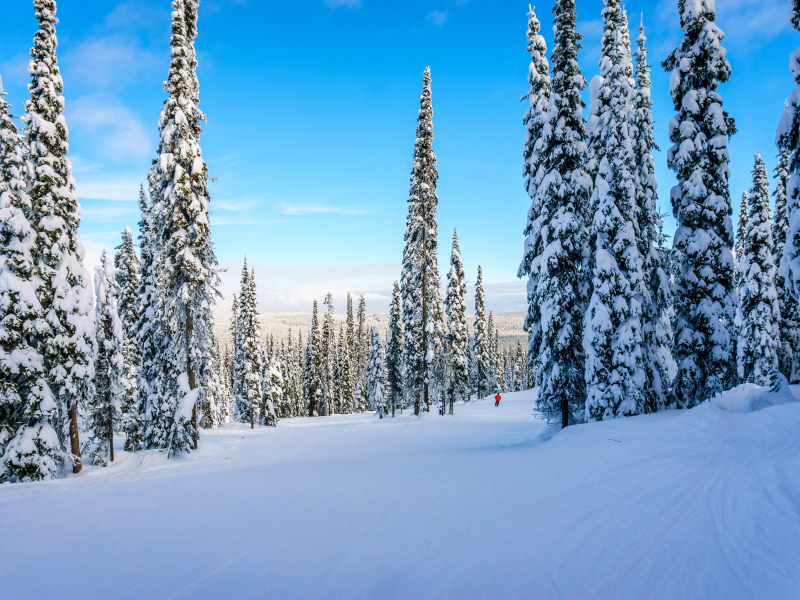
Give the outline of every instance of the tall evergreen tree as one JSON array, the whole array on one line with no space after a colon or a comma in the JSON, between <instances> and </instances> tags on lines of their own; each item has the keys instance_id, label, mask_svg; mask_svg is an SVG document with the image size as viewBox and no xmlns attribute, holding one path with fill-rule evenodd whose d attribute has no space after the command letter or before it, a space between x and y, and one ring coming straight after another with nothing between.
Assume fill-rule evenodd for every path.
<instances>
[{"instance_id":1,"label":"tall evergreen tree","mask_svg":"<svg viewBox=\"0 0 800 600\"><path fill-rule=\"evenodd\" d=\"M658 148L653 135L654 125L652 110L650 67L647 60L646 37L642 18L638 30L635 73L636 87L633 93L631 120L634 163L637 167L635 171L639 228L639 251L643 260L644 291L642 311L643 336L647 378L643 390L644 412L653 412L664 409L676 371L676 366L672 354L673 339L669 312L673 302L668 274L663 267L660 248L664 243L663 220L657 206L657 185L652 151Z\"/></svg>"},{"instance_id":2,"label":"tall evergreen tree","mask_svg":"<svg viewBox=\"0 0 800 600\"><path fill-rule=\"evenodd\" d=\"M590 169L596 176L589 208L589 241L592 254L592 293L584 319L584 349L586 356L586 420L600 420L636 414L644 411L645 354L642 321L642 298L646 295L642 258L638 243L639 234L636 169L630 118L632 110L632 70L627 22L619 0L604 0L600 74L593 79L590 87L592 102L587 128Z\"/></svg>"},{"instance_id":3,"label":"tall evergreen tree","mask_svg":"<svg viewBox=\"0 0 800 600\"><path fill-rule=\"evenodd\" d=\"M475 376L477 396L479 400L489 393L492 382L492 372L490 346L490 335L487 330L484 301L484 293L482 285L482 268L479 264L477 278L475 286L475 307L476 313L474 325L474 347L476 372Z\"/></svg>"},{"instance_id":4,"label":"tall evergreen tree","mask_svg":"<svg viewBox=\"0 0 800 600\"><path fill-rule=\"evenodd\" d=\"M308 352L306 369L308 401L308 412L309 416L318 416L322 394L321 385L321 334L319 326L317 301L314 299L312 315L312 323L308 341Z\"/></svg>"},{"instance_id":5,"label":"tall evergreen tree","mask_svg":"<svg viewBox=\"0 0 800 600\"><path fill-rule=\"evenodd\" d=\"M749 212L748 207L748 197L747 192L743 192L740 207L739 217L735 241L734 252L734 257L737 262L742 260L744 243L746 238L747 224Z\"/></svg>"},{"instance_id":6,"label":"tall evergreen tree","mask_svg":"<svg viewBox=\"0 0 800 600\"><path fill-rule=\"evenodd\" d=\"M387 386L389 404L392 416L394 417L396 408L403 408L402 394L403 378L402 346L403 338L402 306L399 282L395 281L389 315L389 327L386 352Z\"/></svg>"},{"instance_id":7,"label":"tall evergreen tree","mask_svg":"<svg viewBox=\"0 0 800 600\"><path fill-rule=\"evenodd\" d=\"M151 197L157 206L157 231L158 249L156 270L159 298L156 316L161 325L164 344L158 356L158 400L151 408L152 418L148 436L149 446L183 453L197 446L197 417L198 387L212 372L211 350L213 343L211 309L217 296L216 259L210 239L209 216L208 173L199 144L201 124L206 118L198 107L199 98L194 41L197 31L196 0L173 0L170 71L165 87L169 95L162 110L159 123L160 141L158 156L150 170Z\"/></svg>"},{"instance_id":8,"label":"tall evergreen tree","mask_svg":"<svg viewBox=\"0 0 800 600\"><path fill-rule=\"evenodd\" d=\"M377 327L373 327L371 331L368 380L368 395L370 403L370 409L376 412L381 419L387 414L387 410L385 388L386 370L384 356L384 350Z\"/></svg>"},{"instance_id":9,"label":"tall evergreen tree","mask_svg":"<svg viewBox=\"0 0 800 600\"><path fill-rule=\"evenodd\" d=\"M467 290L466 277L460 254L457 231L454 229L447 291L445 299L445 306L448 322L448 336L447 340L452 364L449 414L453 415L453 403L455 398L468 400L470 388L469 378L468 349L469 343L466 312L466 294Z\"/></svg>"},{"instance_id":10,"label":"tall evergreen tree","mask_svg":"<svg viewBox=\"0 0 800 600\"><path fill-rule=\"evenodd\" d=\"M730 331L734 314L733 245L732 212L728 181L729 167L728 139L735 133L735 123L722 108L722 98L716 89L730 77L730 65L721 44L725 34L715 25L714 3L679 0L680 23L685 35L682 42L663 63L665 69L671 72L671 94L677 114L670 122L670 139L674 144L668 152L668 165L676 174L679 183L671 190L673 212L679 224L674 239L674 250L680 269L675 286L676 340L674 352L678 370L673 393L680 406L693 407L732 385L735 375Z\"/></svg>"},{"instance_id":11,"label":"tall evergreen tree","mask_svg":"<svg viewBox=\"0 0 800 600\"><path fill-rule=\"evenodd\" d=\"M45 363L37 344L35 333L45 313L37 297L37 271L35 261L36 234L29 221L32 205L25 186L24 140L12 119L0 79L0 483L11 477L24 481L48 479L56 476L63 455L57 434L52 426L57 407L45 376Z\"/></svg>"},{"instance_id":12,"label":"tall evergreen tree","mask_svg":"<svg viewBox=\"0 0 800 600\"><path fill-rule=\"evenodd\" d=\"M139 367L141 360L138 338L138 325L140 317L139 291L140 285L139 260L136 254L131 228L126 228L122 234L122 244L117 247L118 251L114 258L116 284L119 289L117 304L123 332L124 376L122 381L125 391L121 409L121 421L120 428L126 435L124 450L134 452L140 448L143 442L143 422L139 411L138 390Z\"/></svg>"},{"instance_id":13,"label":"tall evergreen tree","mask_svg":"<svg viewBox=\"0 0 800 600\"><path fill-rule=\"evenodd\" d=\"M780 323L780 343L778 351L779 369L793 385L800 380L800 309L796 298L788 291L784 275L778 270L775 280L781 318ZM789 205L787 201L787 189L789 177L789 157L786 149L780 149L778 162L775 169L776 188L774 193L775 205L773 224L774 259L777 265L783 256L789 228Z\"/></svg>"},{"instance_id":14,"label":"tall evergreen tree","mask_svg":"<svg viewBox=\"0 0 800 600\"><path fill-rule=\"evenodd\" d=\"M534 272L533 267L540 265L547 242L543 235L547 233L547 222L543 220L543 216L539 203L538 189L541 185L545 171L540 169L544 147L544 128L546 124L551 82L546 54L547 49L544 37L540 35L540 24L532 7L528 15L528 51L531 55L528 78L530 89L523 99L529 99L529 106L525 113L523 120L526 130L525 143L523 152L524 164L523 168L526 190L531 199L531 205L528 212L526 226L523 233L526 237L524 247L524 255L518 271L518 277L528 277L528 310L525 321L525 329L529 334L529 349L537 349L541 346L542 322L541 306L533 301L538 271Z\"/></svg>"},{"instance_id":15,"label":"tall evergreen tree","mask_svg":"<svg viewBox=\"0 0 800 600\"><path fill-rule=\"evenodd\" d=\"M37 234L37 245L34 253L37 264L37 275L44 282L38 291L40 303L47 316L42 328L38 329L38 346L45 359L45 370L57 405L53 423L63 447L71 450L74 473L81 469L78 428L78 408L89 395L93 373L92 361L94 337L91 278L83 264L84 252L78 233L80 210L70 163L68 158L69 136L64 115L63 83L57 63L56 4L54 0L34 0L34 8L39 27L34 39L29 70L32 80L28 87L30 97L26 104L25 120L30 168L29 192L32 205L31 223Z\"/></svg>"},{"instance_id":16,"label":"tall evergreen tree","mask_svg":"<svg viewBox=\"0 0 800 600\"><path fill-rule=\"evenodd\" d=\"M264 368L262 353L259 348L260 335L254 273L248 270L247 262L245 258L241 282L237 339L238 349L238 370L235 377L238 382L236 393L237 406L241 421L250 423L252 429L262 416L260 410L262 402L262 372Z\"/></svg>"},{"instance_id":17,"label":"tall evergreen tree","mask_svg":"<svg viewBox=\"0 0 800 600\"><path fill-rule=\"evenodd\" d=\"M333 298L332 293L328 293L323 303L327 308L323 321L322 332L322 352L321 361L323 388L323 400L320 414L332 416L335 412L334 392L335 384L334 378L335 346L334 313Z\"/></svg>"},{"instance_id":18,"label":"tall evergreen tree","mask_svg":"<svg viewBox=\"0 0 800 600\"><path fill-rule=\"evenodd\" d=\"M357 311L356 352L356 368L357 386L356 401L359 412L364 412L369 410L369 404L367 380L369 361L370 331L367 324L366 303L365 299L362 295L359 299Z\"/></svg>"},{"instance_id":19,"label":"tall evergreen tree","mask_svg":"<svg viewBox=\"0 0 800 600\"><path fill-rule=\"evenodd\" d=\"M115 269L111 258L104 250L101 256L101 264L96 267L95 282L95 293L96 333L97 353L95 361L94 392L89 409L89 426L94 447L91 454L93 464L103 466L114 461L114 428L120 424L122 415L122 404L126 398L124 344L123 326L118 309L118 301L121 291L116 279Z\"/></svg>"},{"instance_id":20,"label":"tall evergreen tree","mask_svg":"<svg viewBox=\"0 0 800 600\"><path fill-rule=\"evenodd\" d=\"M157 249L154 211L156 207L149 202L142 185L139 196L140 217L138 241L140 256L139 266L138 317L135 334L139 355L139 369L137 385L138 401L138 411L142 419L144 430L139 432L140 442L146 443L147 424L152 416L151 409L158 397L158 391L156 386L158 351L164 340L160 334L160 324L156 318L157 303L155 270Z\"/></svg>"},{"instance_id":21,"label":"tall evergreen tree","mask_svg":"<svg viewBox=\"0 0 800 600\"><path fill-rule=\"evenodd\" d=\"M423 408L428 409L430 403L429 392L429 366L435 359L435 349L441 346L441 340L430 340L431 335L441 336L443 329L443 311L440 291L437 258L438 250L436 216L438 201L436 190L438 171L432 145L434 136L433 131L430 68L425 68L416 134L408 206L407 226L401 280L404 329L403 360L405 367L405 394L414 401L416 415Z\"/></svg>"},{"instance_id":22,"label":"tall evergreen tree","mask_svg":"<svg viewBox=\"0 0 800 600\"><path fill-rule=\"evenodd\" d=\"M531 262L528 299L530 305L541 311L541 333L530 332L539 345L531 348L532 368L541 387L537 407L550 420L559 420L564 427L581 419L585 408L585 363L582 340L583 310L587 293L584 268L587 234L584 217L593 184L584 164L586 149L581 93L586 84L579 67L577 55L582 37L575 29L576 13L574 0L557 0L554 9L554 45L550 63L552 70L550 93L540 161L541 180L536 189L536 200L542 225L540 242L542 250Z\"/></svg>"},{"instance_id":23,"label":"tall evergreen tree","mask_svg":"<svg viewBox=\"0 0 800 600\"><path fill-rule=\"evenodd\" d=\"M771 373L778 365L777 354L779 343L779 324L780 316L777 293L774 285L775 267L772 253L773 245L772 230L769 213L769 183L766 167L759 153L755 159L753 174L753 184L750 189L749 199L749 215L743 247L743 254L738 266L742 283L739 292L739 320L741 324L738 347L738 376L744 382L756 383L763 386L769 386Z\"/></svg>"}]
</instances>

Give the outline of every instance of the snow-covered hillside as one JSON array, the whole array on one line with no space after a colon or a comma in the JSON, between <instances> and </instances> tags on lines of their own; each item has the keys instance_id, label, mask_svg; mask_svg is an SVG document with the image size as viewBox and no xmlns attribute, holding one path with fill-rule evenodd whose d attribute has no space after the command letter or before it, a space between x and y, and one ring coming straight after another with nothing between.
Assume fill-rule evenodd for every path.
<instances>
[{"instance_id":1,"label":"snow-covered hillside","mask_svg":"<svg viewBox=\"0 0 800 600\"><path fill-rule=\"evenodd\" d=\"M230 424L202 434L199 452L168 458L154 450L133 455L117 450L120 459L108 468L85 467L81 474L49 482L0 485L0 582L3 598L598 598L748 598L797 599L800 590L800 402L748 412L754 405L742 399L759 392L738 387L721 401L696 408L571 427L559 434L532 415L533 392L508 394L497 408L490 400L457 405L455 418L432 414L379 420L371 414L283 420L277 429Z\"/></svg>"}]
</instances>

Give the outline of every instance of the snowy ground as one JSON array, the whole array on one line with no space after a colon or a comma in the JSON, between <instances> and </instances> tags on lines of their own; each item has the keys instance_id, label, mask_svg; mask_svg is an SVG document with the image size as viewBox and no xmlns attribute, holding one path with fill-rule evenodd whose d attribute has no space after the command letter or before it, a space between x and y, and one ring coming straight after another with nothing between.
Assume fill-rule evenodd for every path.
<instances>
[{"instance_id":1,"label":"snowy ground","mask_svg":"<svg viewBox=\"0 0 800 600\"><path fill-rule=\"evenodd\" d=\"M86 468L81 475L46 483L0 485L0 595L4 598L541 598L800 599L800 402L748 413L732 412L710 403L699 408L574 427L556 435L532 414L531 392L507 395L498 408L486 401L458 406L455 418L434 415L380 420L371 415L284 420L277 429L250 429L236 424L203 434L199 452L168 460L159 453L125 454L110 468ZM736 411L743 405L741 389L730 397Z\"/></svg>"}]
</instances>

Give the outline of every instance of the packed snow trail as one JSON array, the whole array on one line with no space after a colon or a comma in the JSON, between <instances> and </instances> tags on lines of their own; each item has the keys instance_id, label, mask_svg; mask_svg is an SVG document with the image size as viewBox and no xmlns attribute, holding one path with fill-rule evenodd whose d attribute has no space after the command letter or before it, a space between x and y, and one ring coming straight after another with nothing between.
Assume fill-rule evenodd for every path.
<instances>
[{"instance_id":1,"label":"packed snow trail","mask_svg":"<svg viewBox=\"0 0 800 600\"><path fill-rule=\"evenodd\" d=\"M450 598L619 599L642 598L746 598L797 599L800 594L800 403L794 402L742 414L709 402L697 408L572 427L558 434L532 415L533 393L505 394L498 408L490 400L457 405L455 418L430 414L379 420L372 415L282 420L277 429L234 424L202 433L200 451L168 459L155 451L130 455L117 448L120 459L108 468L85 467L84 473L50 482L0 485L0 587L3 598Z\"/></svg>"}]
</instances>

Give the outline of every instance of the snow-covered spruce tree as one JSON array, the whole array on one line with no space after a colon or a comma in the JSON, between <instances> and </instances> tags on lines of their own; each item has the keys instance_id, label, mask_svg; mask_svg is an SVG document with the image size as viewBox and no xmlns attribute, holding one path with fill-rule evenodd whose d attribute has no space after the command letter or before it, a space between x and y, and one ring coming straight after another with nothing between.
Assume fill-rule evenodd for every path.
<instances>
[{"instance_id":1,"label":"snow-covered spruce tree","mask_svg":"<svg viewBox=\"0 0 800 600\"><path fill-rule=\"evenodd\" d=\"M35 334L38 322L45 315L36 294L39 282L34 259L35 233L28 219L31 215L31 204L25 186L25 162L22 154L24 141L12 119L0 79L0 483L11 477L24 481L48 479L56 476L62 453L57 434L51 425L57 407L45 378L44 361L36 346Z\"/></svg>"},{"instance_id":2,"label":"snow-covered spruce tree","mask_svg":"<svg viewBox=\"0 0 800 600\"><path fill-rule=\"evenodd\" d=\"M748 208L748 197L747 192L743 192L740 207L739 217L734 248L734 256L736 263L742 259L744 243L746 236L747 225L749 209Z\"/></svg>"},{"instance_id":3,"label":"snow-covered spruce tree","mask_svg":"<svg viewBox=\"0 0 800 600\"><path fill-rule=\"evenodd\" d=\"M518 277L528 277L528 311L525 321L525 329L529 334L529 347L538 349L541 344L541 313L540 306L531 300L531 295L535 292L538 272L531 269L535 263L538 268L547 243L542 234L547 232L547 223L542 220L538 192L545 171L540 171L544 143L544 128L546 124L551 82L549 72L549 64L546 57L546 42L540 34L540 25L532 7L528 15L528 50L531 54L528 78L530 89L523 99L529 99L529 106L526 111L523 120L526 130L523 154L524 161L523 172L526 190L531 199L531 205L528 212L526 226L523 233L525 237L523 258L518 271Z\"/></svg>"},{"instance_id":4,"label":"snow-covered spruce tree","mask_svg":"<svg viewBox=\"0 0 800 600\"><path fill-rule=\"evenodd\" d=\"M138 241L140 255L139 268L138 311L139 315L135 331L139 354L139 373L137 385L138 399L138 411L142 418L143 431L139 434L145 444L148 442L144 439L151 416L151 408L158 398L156 384L157 371L156 362L163 339L160 333L160 325L156 318L157 303L155 265L157 251L155 221L155 207L148 200L143 187L141 185L139 199L140 219Z\"/></svg>"},{"instance_id":5,"label":"snow-covered spruce tree","mask_svg":"<svg viewBox=\"0 0 800 600\"><path fill-rule=\"evenodd\" d=\"M261 374L261 396L260 405L258 411L261 425L276 427L278 422L278 418L276 412L276 406L283 402L284 385L275 354L269 359L262 350L262 360L263 370Z\"/></svg>"},{"instance_id":6,"label":"snow-covered spruce tree","mask_svg":"<svg viewBox=\"0 0 800 600\"><path fill-rule=\"evenodd\" d=\"M306 384L308 396L308 416L319 416L320 403L322 395L321 383L321 335L318 318L318 308L317 301L314 299L312 315L312 323L308 341L308 352L306 368Z\"/></svg>"},{"instance_id":7,"label":"snow-covered spruce tree","mask_svg":"<svg viewBox=\"0 0 800 600\"><path fill-rule=\"evenodd\" d=\"M490 310L486 325L487 349L489 360L488 375L489 385L488 392L496 392L496 358L493 333L494 325L493 314ZM482 292L483 297L483 289Z\"/></svg>"},{"instance_id":8,"label":"snow-covered spruce tree","mask_svg":"<svg viewBox=\"0 0 800 600\"><path fill-rule=\"evenodd\" d=\"M323 388L323 400L320 413L322 415L331 416L335 414L334 390L335 386L334 375L335 351L335 333L333 296L328 292L323 303L327 308L323 321L322 330L322 352L321 361Z\"/></svg>"},{"instance_id":9,"label":"snow-covered spruce tree","mask_svg":"<svg viewBox=\"0 0 800 600\"><path fill-rule=\"evenodd\" d=\"M90 454L93 464L103 466L114 461L114 451L113 444L114 428L120 425L122 414L122 405L127 396L125 383L124 336L122 322L118 309L118 299L121 291L117 282L112 258L103 250L101 257L101 264L96 267L95 280L95 293L96 337L97 351L95 359L94 390L89 408L89 427L93 444Z\"/></svg>"},{"instance_id":10,"label":"snow-covered spruce tree","mask_svg":"<svg viewBox=\"0 0 800 600\"><path fill-rule=\"evenodd\" d=\"M800 146L800 47L791 54L789 66L796 86L790 95L786 104L776 132L776 144L781 151L786 153L788 160L788 181L786 185L786 209L789 225L780 262L779 275L784 281L784 293L797 301L800 297L800 209ZM800 0L791 0L792 9L789 14L790 21L795 30L800 32ZM784 320L798 314L795 310L794 315L781 314Z\"/></svg>"},{"instance_id":11,"label":"snow-covered spruce tree","mask_svg":"<svg viewBox=\"0 0 800 600\"><path fill-rule=\"evenodd\" d=\"M217 427L221 423L231 422L232 417L234 400L231 393L229 383L230 379L226 358L216 339L212 350L213 372L205 383L201 410L200 427L206 429Z\"/></svg>"},{"instance_id":12,"label":"snow-covered spruce tree","mask_svg":"<svg viewBox=\"0 0 800 600\"><path fill-rule=\"evenodd\" d=\"M355 410L355 394L356 380L355 373L354 356L352 352L352 344L350 338L345 334L342 351L341 368L341 401L343 414L352 414Z\"/></svg>"},{"instance_id":13,"label":"snow-covered spruce tree","mask_svg":"<svg viewBox=\"0 0 800 600\"><path fill-rule=\"evenodd\" d=\"M143 427L142 416L139 411L138 390L139 369L141 358L137 333L140 316L139 290L140 286L139 267L139 260L136 254L132 231L129 227L122 232L122 244L117 247L118 251L114 258L115 276L119 292L117 302L123 333L124 374L122 382L125 390L121 408L120 430L125 433L125 450L131 452L139 450L143 442Z\"/></svg>"},{"instance_id":14,"label":"snow-covered spruce tree","mask_svg":"<svg viewBox=\"0 0 800 600\"><path fill-rule=\"evenodd\" d=\"M778 365L777 354L779 343L779 325L780 315L777 294L774 283L776 271L772 253L773 244L772 231L769 213L769 183L766 167L759 153L755 159L753 174L753 184L750 189L748 222L743 245L743 254L738 266L742 283L739 292L739 313L740 330L738 344L738 373L741 381L766 386L770 384L770 374Z\"/></svg>"},{"instance_id":15,"label":"snow-covered spruce tree","mask_svg":"<svg viewBox=\"0 0 800 600\"><path fill-rule=\"evenodd\" d=\"M657 206L657 185L652 151L658 148L653 135L654 125L652 110L650 68L647 59L645 28L641 19L637 40L635 80L636 84L632 101L633 110L630 115L635 171L639 228L638 243L643 262L642 266L645 290L642 307L642 321L647 379L643 391L644 402L643 411L649 413L664 409L676 371L676 366L672 354L673 339L671 322L668 315L672 305L671 288L668 275L663 266L660 248L664 243L663 220Z\"/></svg>"},{"instance_id":16,"label":"snow-covered spruce tree","mask_svg":"<svg viewBox=\"0 0 800 600\"><path fill-rule=\"evenodd\" d=\"M168 94L159 120L160 142L158 156L149 172L152 202L158 206L156 224L158 247L156 270L159 298L156 316L161 326L164 343L158 358L158 399L151 409L151 421L147 437L149 446L184 453L197 445L197 404L201 396L199 385L206 381L212 370L211 351L213 340L211 309L218 295L216 261L210 239L209 216L208 173L199 144L201 124L206 118L197 106L199 87L195 71L196 61L193 44L197 29L196 0L173 0L170 71L165 87Z\"/></svg>"},{"instance_id":17,"label":"snow-covered spruce tree","mask_svg":"<svg viewBox=\"0 0 800 600\"><path fill-rule=\"evenodd\" d=\"M436 221L438 202L436 191L438 172L432 145L434 137L430 69L426 67L423 78L423 88L418 116L408 206L407 226L402 266L401 285L404 328L403 361L405 366L405 395L414 399L415 413L418 414L421 408L428 410L430 405L429 378L429 365L436 360L436 349L442 346L442 339L430 340L431 334L440 338L444 330L444 316L440 291L437 259L438 251L438 231Z\"/></svg>"},{"instance_id":18,"label":"snow-covered spruce tree","mask_svg":"<svg viewBox=\"0 0 800 600\"><path fill-rule=\"evenodd\" d=\"M348 411L351 413L356 411L356 402L355 391L357 376L357 355L358 357L356 330L353 308L352 294L348 291L347 298L346 333L345 355L343 362L349 363L349 379L343 383L343 402L351 407Z\"/></svg>"},{"instance_id":19,"label":"snow-covered spruce tree","mask_svg":"<svg viewBox=\"0 0 800 600\"><path fill-rule=\"evenodd\" d=\"M254 272L248 271L246 257L242 273L241 288L239 298L239 330L237 335L239 364L239 369L235 376L239 382L236 397L239 417L242 422L249 422L252 429L260 418L259 412L262 402L262 374L264 367L262 354L259 348L260 334L258 319L256 292L254 277Z\"/></svg>"},{"instance_id":20,"label":"snow-covered spruce tree","mask_svg":"<svg viewBox=\"0 0 800 600\"><path fill-rule=\"evenodd\" d=\"M645 357L642 322L642 301L646 294L642 258L638 244L639 232L637 204L636 166L629 118L632 110L632 67L628 42L628 26L619 0L604 0L600 72L590 84L592 104L586 128L591 171L597 174L589 206L589 243L592 254L592 293L584 318L584 350L586 358L586 420L600 420L642 413L644 409Z\"/></svg>"},{"instance_id":21,"label":"snow-covered spruce tree","mask_svg":"<svg viewBox=\"0 0 800 600\"><path fill-rule=\"evenodd\" d=\"M393 289L392 300L390 305L388 333L386 353L387 388L389 408L393 418L397 408L403 409L404 405L402 398L403 374L402 349L403 339L402 307L399 282L395 281Z\"/></svg>"},{"instance_id":22,"label":"snow-covered spruce tree","mask_svg":"<svg viewBox=\"0 0 800 600\"><path fill-rule=\"evenodd\" d=\"M84 252L78 233L80 209L68 157L69 136L63 112L64 108L63 85L56 57L56 4L54 0L34 0L34 8L39 27L34 39L29 70L32 80L28 87L30 97L26 104L25 117L30 177L28 188L32 206L30 222L37 234L35 253L37 276L44 282L38 289L38 298L47 318L37 329L37 346L44 358L46 375L56 401L53 424L63 448L71 450L73 472L81 469L78 427L78 407L89 395L93 373L92 361L94 338L91 277L83 265Z\"/></svg>"},{"instance_id":23,"label":"snow-covered spruce tree","mask_svg":"<svg viewBox=\"0 0 800 600\"><path fill-rule=\"evenodd\" d=\"M537 186L537 204L542 225L541 242L542 251L533 258L530 269L528 302L541 310L541 334L537 337L539 345L531 348L531 369L536 375L536 383L541 386L537 407L550 421L559 420L563 427L582 419L585 407L585 369L582 338L583 309L588 290L585 281L586 242L587 236L584 217L593 183L584 166L586 150L581 91L586 85L578 64L577 56L582 36L575 31L576 13L574 0L557 0L554 9L554 45L550 63L552 71L550 95L540 160L541 181Z\"/></svg>"},{"instance_id":24,"label":"snow-covered spruce tree","mask_svg":"<svg viewBox=\"0 0 800 600\"><path fill-rule=\"evenodd\" d=\"M357 379L361 386L356 388L360 393L356 394L356 402L358 412L365 412L370 410L367 389L367 377L369 366L369 357L370 331L367 324L366 307L366 303L365 299L362 295L359 299L357 314L357 339L356 343L357 351L356 357L357 373Z\"/></svg>"},{"instance_id":25,"label":"snow-covered spruce tree","mask_svg":"<svg viewBox=\"0 0 800 600\"><path fill-rule=\"evenodd\" d=\"M499 392L507 392L504 381L504 354L500 347L499 330L495 327L492 346L494 354L494 367L495 371L494 375L495 385L495 390Z\"/></svg>"},{"instance_id":26,"label":"snow-covered spruce tree","mask_svg":"<svg viewBox=\"0 0 800 600\"><path fill-rule=\"evenodd\" d=\"M489 335L487 331L484 302L484 294L482 284L482 268L479 264L477 278L475 286L475 306L476 314L474 324L474 334L473 351L475 355L475 384L478 400L490 392L491 381L492 377Z\"/></svg>"},{"instance_id":27,"label":"snow-covered spruce tree","mask_svg":"<svg viewBox=\"0 0 800 600\"><path fill-rule=\"evenodd\" d=\"M368 379L368 395L370 403L370 409L376 412L381 419L387 414L387 406L385 389L386 385L386 370L383 347L377 327L373 327L371 331L370 353Z\"/></svg>"},{"instance_id":28,"label":"snow-covered spruce tree","mask_svg":"<svg viewBox=\"0 0 800 600\"><path fill-rule=\"evenodd\" d=\"M780 344L778 352L779 369L793 385L800 379L800 323L800 317L798 304L796 299L787 289L785 279L781 273L777 271L775 281L781 317L780 324ZM787 197L787 190L789 175L789 165L788 152L782 148L779 153L779 159L775 169L776 188L774 193L775 207L773 222L773 238L774 246L773 257L777 265L783 255L789 228L789 217Z\"/></svg>"},{"instance_id":29,"label":"snow-covered spruce tree","mask_svg":"<svg viewBox=\"0 0 800 600\"><path fill-rule=\"evenodd\" d=\"M453 404L455 399L468 400L470 390L468 356L469 341L466 312L466 298L467 286L464 268L461 260L457 232L454 228L450 263L451 267L448 276L448 285L445 300L445 307L448 323L448 334L447 341L451 354L451 377L449 414L453 415Z\"/></svg>"},{"instance_id":30,"label":"snow-covered spruce tree","mask_svg":"<svg viewBox=\"0 0 800 600\"><path fill-rule=\"evenodd\" d=\"M677 115L670 120L669 131L673 145L668 152L668 165L676 174L679 183L671 190L673 213L678 222L673 249L680 267L675 286L676 328L674 354L678 369L673 391L674 400L682 407L693 407L734 384L736 377L731 330L735 310L734 287L732 210L728 183L729 167L728 138L735 133L735 123L722 108L722 98L716 89L730 77L730 65L721 44L725 34L715 25L714 3L694 0L679 0L678 6L684 37L681 43L662 64L667 71L671 71L671 95Z\"/></svg>"}]
</instances>

